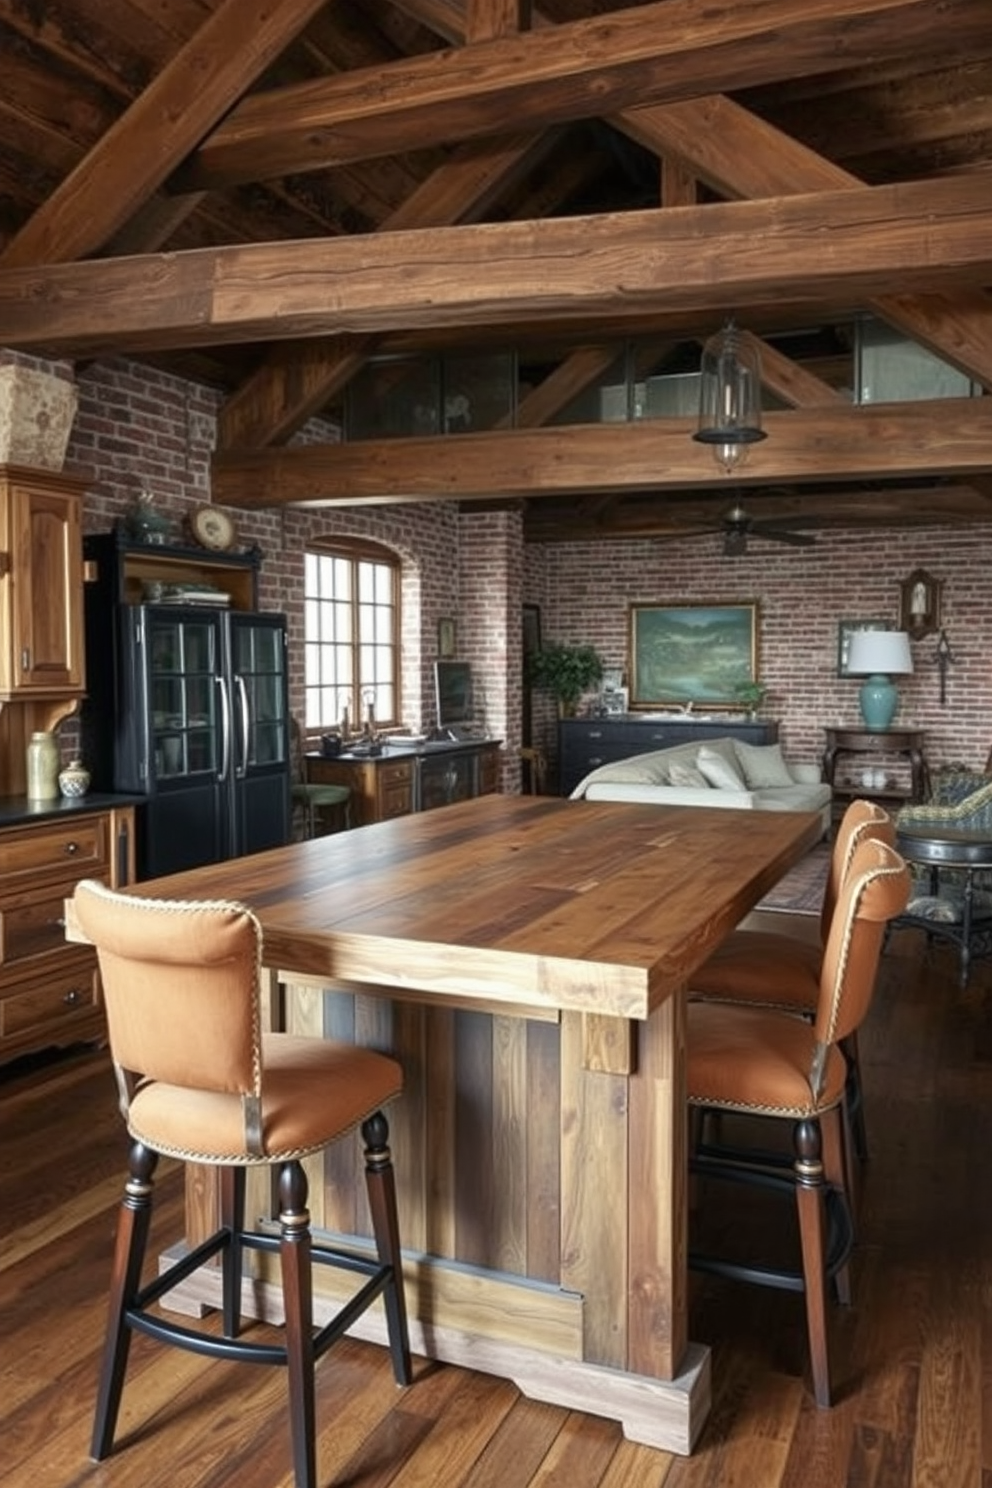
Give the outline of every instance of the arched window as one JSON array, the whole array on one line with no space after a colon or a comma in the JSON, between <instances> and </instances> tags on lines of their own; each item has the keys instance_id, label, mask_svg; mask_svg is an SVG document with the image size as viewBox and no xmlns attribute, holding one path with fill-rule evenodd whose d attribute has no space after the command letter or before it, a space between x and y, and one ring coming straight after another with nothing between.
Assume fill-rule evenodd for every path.
<instances>
[{"instance_id":1,"label":"arched window","mask_svg":"<svg viewBox=\"0 0 992 1488\"><path fill-rule=\"evenodd\" d=\"M340 724L346 708L353 727L366 719L371 702L376 725L396 724L399 707L400 610L400 558L379 544L337 539L310 543L305 554L304 589L305 629L305 728L310 731Z\"/></svg>"}]
</instances>

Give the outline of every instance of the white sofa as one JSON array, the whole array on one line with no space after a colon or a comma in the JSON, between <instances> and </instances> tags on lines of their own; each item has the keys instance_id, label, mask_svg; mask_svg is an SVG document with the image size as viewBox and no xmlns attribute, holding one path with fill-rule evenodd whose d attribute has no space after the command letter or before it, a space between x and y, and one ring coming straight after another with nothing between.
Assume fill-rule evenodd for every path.
<instances>
[{"instance_id":1,"label":"white sofa","mask_svg":"<svg viewBox=\"0 0 992 1488\"><path fill-rule=\"evenodd\" d=\"M831 788L823 782L818 765L790 764L783 759L779 745L754 745L730 738L718 738L684 743L600 766L588 774L571 793L571 799L607 800L738 809L820 811L825 835L831 827Z\"/></svg>"}]
</instances>

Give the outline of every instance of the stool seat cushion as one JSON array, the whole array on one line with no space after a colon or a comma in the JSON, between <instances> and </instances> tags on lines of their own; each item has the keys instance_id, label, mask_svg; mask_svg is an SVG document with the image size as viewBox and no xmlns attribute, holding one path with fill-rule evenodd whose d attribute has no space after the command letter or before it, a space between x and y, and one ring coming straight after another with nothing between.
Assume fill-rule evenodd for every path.
<instances>
[{"instance_id":1,"label":"stool seat cushion","mask_svg":"<svg viewBox=\"0 0 992 1488\"><path fill-rule=\"evenodd\" d=\"M815 1014L820 994L820 974L823 952L821 944L770 931L756 930L739 930L731 933L689 979L689 995L718 1000L739 1001Z\"/></svg>"},{"instance_id":2,"label":"stool seat cushion","mask_svg":"<svg viewBox=\"0 0 992 1488\"><path fill-rule=\"evenodd\" d=\"M315 784L299 783L292 786L292 794L297 799L308 802L315 806L328 806L341 805L348 801L351 793L348 786L329 784Z\"/></svg>"},{"instance_id":3,"label":"stool seat cushion","mask_svg":"<svg viewBox=\"0 0 992 1488\"><path fill-rule=\"evenodd\" d=\"M847 1063L835 1044L828 1047L821 1094L815 1100L809 1082L816 1044L814 1030L807 1020L756 1007L708 1002L692 1002L688 1009L688 1038L687 1094L690 1103L800 1119L811 1117L839 1103L844 1095Z\"/></svg>"},{"instance_id":4,"label":"stool seat cushion","mask_svg":"<svg viewBox=\"0 0 992 1488\"><path fill-rule=\"evenodd\" d=\"M274 1033L262 1035L262 1155L246 1151L244 1108L240 1094L195 1089L153 1080L140 1085L132 1099L127 1117L130 1135L160 1153L205 1164L264 1164L300 1157L323 1148L331 1140L353 1128L402 1091L402 1070L395 1061L372 1050L326 1040Z\"/></svg>"}]
</instances>

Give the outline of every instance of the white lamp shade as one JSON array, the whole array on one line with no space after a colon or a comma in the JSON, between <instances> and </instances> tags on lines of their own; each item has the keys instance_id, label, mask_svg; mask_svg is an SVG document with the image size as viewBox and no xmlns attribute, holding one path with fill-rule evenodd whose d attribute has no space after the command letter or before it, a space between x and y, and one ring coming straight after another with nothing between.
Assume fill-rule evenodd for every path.
<instances>
[{"instance_id":1,"label":"white lamp shade","mask_svg":"<svg viewBox=\"0 0 992 1488\"><path fill-rule=\"evenodd\" d=\"M908 634L901 631L883 631L857 630L851 633L848 656L848 672L854 675L884 674L888 676L913 673L913 664Z\"/></svg>"}]
</instances>

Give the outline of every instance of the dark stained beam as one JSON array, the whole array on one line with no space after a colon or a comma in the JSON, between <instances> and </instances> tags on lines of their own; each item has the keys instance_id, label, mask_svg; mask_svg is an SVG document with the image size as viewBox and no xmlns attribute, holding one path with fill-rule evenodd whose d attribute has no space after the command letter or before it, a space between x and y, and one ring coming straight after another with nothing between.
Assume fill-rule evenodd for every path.
<instances>
[{"instance_id":1,"label":"dark stained beam","mask_svg":"<svg viewBox=\"0 0 992 1488\"><path fill-rule=\"evenodd\" d=\"M640 103L679 99L837 69L931 47L953 26L958 47L992 38L992 13L984 0L752 0L747 6L713 7L708 0L658 0L650 4L530 32L250 95L229 114L176 177L177 190L212 189L501 132L511 118L515 127L532 129L627 108Z\"/></svg>"},{"instance_id":2,"label":"dark stained beam","mask_svg":"<svg viewBox=\"0 0 992 1488\"><path fill-rule=\"evenodd\" d=\"M189 42L105 134L0 254L0 267L76 260L96 251L122 227L322 6L325 0L224 0Z\"/></svg>"},{"instance_id":3,"label":"dark stained beam","mask_svg":"<svg viewBox=\"0 0 992 1488\"><path fill-rule=\"evenodd\" d=\"M212 499L238 508L259 509L291 505L375 504L430 500L466 501L611 492L728 487L708 450L691 439L694 420L660 419L635 422L310 446L215 455L212 468ZM892 479L924 473L964 477L992 472L992 402L982 398L821 409L767 414L768 439L753 449L747 464L734 475L733 486L833 479Z\"/></svg>"},{"instance_id":4,"label":"dark stained beam","mask_svg":"<svg viewBox=\"0 0 992 1488\"><path fill-rule=\"evenodd\" d=\"M965 176L854 191L565 219L421 230L323 242L241 245L169 255L11 270L0 275L0 343L19 349L44 348L47 354L77 355L400 329L503 325L513 345L513 324L541 317L566 324L601 314L647 315L691 309L702 317L720 310L846 296L850 304L878 294L896 279L909 290L992 282L992 199Z\"/></svg>"}]
</instances>

